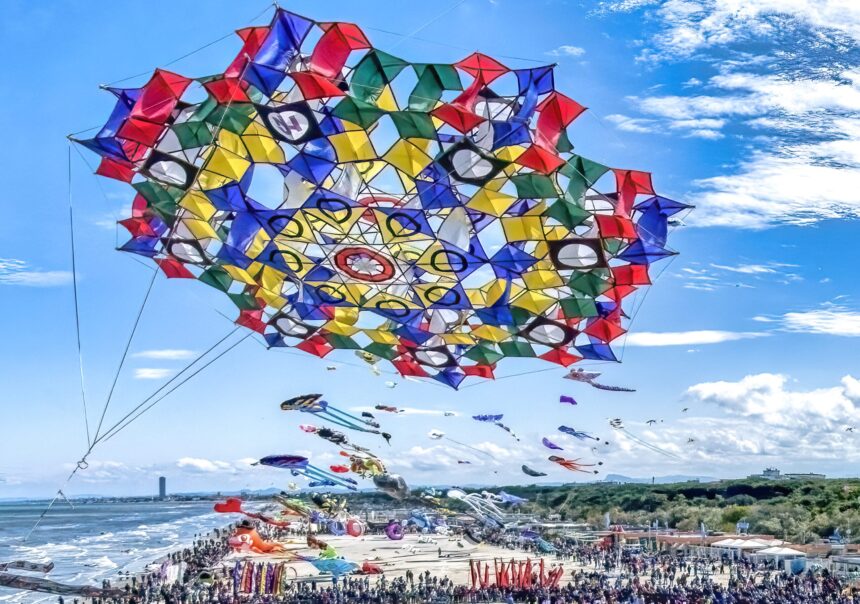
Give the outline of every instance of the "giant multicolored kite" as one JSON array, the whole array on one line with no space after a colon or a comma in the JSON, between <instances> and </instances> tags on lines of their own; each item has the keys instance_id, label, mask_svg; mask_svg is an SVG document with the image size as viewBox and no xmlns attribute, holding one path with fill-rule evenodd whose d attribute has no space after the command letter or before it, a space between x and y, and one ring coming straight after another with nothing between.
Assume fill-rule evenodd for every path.
<instances>
[{"instance_id":1,"label":"giant multicolored kite","mask_svg":"<svg viewBox=\"0 0 860 604\"><path fill-rule=\"evenodd\" d=\"M107 88L118 99L109 120L93 138L77 141L102 157L96 173L130 183L136 192L129 217L119 223L132 234L121 250L152 258L169 278L193 278L225 293L238 308L238 324L261 333L271 347L292 346L323 358L335 349L354 349L388 361L404 376L430 377L455 388L468 376L493 377L497 362L506 357L537 357L566 367L582 359L617 360L609 344L624 333L622 302L641 286L649 285L649 264L674 253L667 248L668 218L688 206L656 195L649 173L608 167L575 153L566 129L586 108L554 88L553 65L516 70L477 52L455 63L410 62L373 47L357 24L317 21L277 8L270 25L239 29L243 47L223 73L194 79L159 69L141 88ZM274 175L282 186L266 186Z\"/></svg>"}]
</instances>

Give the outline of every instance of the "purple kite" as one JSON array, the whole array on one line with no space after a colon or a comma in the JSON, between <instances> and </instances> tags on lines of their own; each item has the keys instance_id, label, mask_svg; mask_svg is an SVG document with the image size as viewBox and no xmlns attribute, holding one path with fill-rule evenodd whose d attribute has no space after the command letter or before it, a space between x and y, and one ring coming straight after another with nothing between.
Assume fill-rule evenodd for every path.
<instances>
[{"instance_id":1,"label":"purple kite","mask_svg":"<svg viewBox=\"0 0 860 604\"><path fill-rule=\"evenodd\" d=\"M553 450L563 450L563 448L555 444L548 439L549 438L544 437L542 440L542 444L546 447Z\"/></svg>"}]
</instances>

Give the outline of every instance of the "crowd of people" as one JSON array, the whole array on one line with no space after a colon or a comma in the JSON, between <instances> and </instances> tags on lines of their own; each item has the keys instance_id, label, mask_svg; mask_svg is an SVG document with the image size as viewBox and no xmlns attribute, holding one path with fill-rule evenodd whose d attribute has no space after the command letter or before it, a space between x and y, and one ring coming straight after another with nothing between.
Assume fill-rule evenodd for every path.
<instances>
[{"instance_id":1,"label":"crowd of people","mask_svg":"<svg viewBox=\"0 0 860 604\"><path fill-rule=\"evenodd\" d=\"M196 541L191 547L173 554L159 563L159 569L139 577L130 575L121 587L126 596L93 600L93 604L447 604L459 603L472 604L496 602L544 604L860 604L860 591L847 586L826 571L794 575L741 560L715 559L685 555L681 553L625 551L593 545L580 545L559 541L552 541L556 562L569 567L559 585L550 588L537 585L514 589L456 584L446 576L436 576L427 571L416 573L410 570L402 576L369 575L311 579L290 582L285 592L276 596L237 593L229 566L221 563L228 551L224 530ZM501 537L495 544L532 553L534 542ZM183 570L180 577L164 571L171 566ZM103 587L119 587L106 582Z\"/></svg>"}]
</instances>

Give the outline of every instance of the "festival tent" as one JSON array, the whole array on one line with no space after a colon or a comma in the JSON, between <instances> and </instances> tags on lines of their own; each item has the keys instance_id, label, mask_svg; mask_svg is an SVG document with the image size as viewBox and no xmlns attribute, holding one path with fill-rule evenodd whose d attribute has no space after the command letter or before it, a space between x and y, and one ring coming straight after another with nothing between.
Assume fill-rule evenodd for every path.
<instances>
[{"instance_id":1,"label":"festival tent","mask_svg":"<svg viewBox=\"0 0 860 604\"><path fill-rule=\"evenodd\" d=\"M727 548L734 549L740 546L738 545L743 542L743 540L730 538L711 543L711 547L720 548Z\"/></svg>"},{"instance_id":2,"label":"festival tent","mask_svg":"<svg viewBox=\"0 0 860 604\"><path fill-rule=\"evenodd\" d=\"M787 547L772 546L758 551L753 555L757 556L779 558L800 557L804 557L806 556L805 552Z\"/></svg>"}]
</instances>

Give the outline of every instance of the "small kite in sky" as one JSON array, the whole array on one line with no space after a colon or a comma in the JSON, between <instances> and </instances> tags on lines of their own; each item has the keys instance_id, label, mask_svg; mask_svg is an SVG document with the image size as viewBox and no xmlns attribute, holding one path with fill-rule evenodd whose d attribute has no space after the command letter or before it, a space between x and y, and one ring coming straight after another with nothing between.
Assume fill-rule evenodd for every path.
<instances>
[{"instance_id":1,"label":"small kite in sky","mask_svg":"<svg viewBox=\"0 0 860 604\"><path fill-rule=\"evenodd\" d=\"M600 390L622 392L635 392L635 389L631 389L622 387L606 385L595 381L602 374L597 372L587 372L580 368L581 369L572 369L564 378L588 384L593 387Z\"/></svg>"},{"instance_id":2,"label":"small kite in sky","mask_svg":"<svg viewBox=\"0 0 860 604\"><path fill-rule=\"evenodd\" d=\"M573 428L563 425L558 427L559 431L574 437L580 440L584 440L589 439L597 441L600 441L600 438L592 435L586 432L577 430Z\"/></svg>"},{"instance_id":3,"label":"small kite in sky","mask_svg":"<svg viewBox=\"0 0 860 604\"><path fill-rule=\"evenodd\" d=\"M600 473L596 470L590 471L581 468L592 467L596 465L602 465L602 461L595 464L588 464L580 463L580 459L572 459L572 460L553 455L548 458L548 460L558 464L569 470L587 473L593 473L595 474Z\"/></svg>"},{"instance_id":4,"label":"small kite in sky","mask_svg":"<svg viewBox=\"0 0 860 604\"><path fill-rule=\"evenodd\" d=\"M491 423L504 430L510 434L514 438L518 441L521 439L511 430L511 428L499 421L505 416L502 414L480 414L472 416L474 420L485 423Z\"/></svg>"},{"instance_id":5,"label":"small kite in sky","mask_svg":"<svg viewBox=\"0 0 860 604\"><path fill-rule=\"evenodd\" d=\"M542 444L549 449L554 450L563 450L563 448L550 441L548 438L544 437L543 439L542 437Z\"/></svg>"},{"instance_id":6,"label":"small kite in sky","mask_svg":"<svg viewBox=\"0 0 860 604\"><path fill-rule=\"evenodd\" d=\"M262 465L290 470L294 476L302 475L311 480L310 486L334 486L338 486L357 491L356 481L347 477L342 478L312 465L306 457L295 455L272 455L261 459L253 465Z\"/></svg>"},{"instance_id":7,"label":"small kite in sky","mask_svg":"<svg viewBox=\"0 0 860 604\"><path fill-rule=\"evenodd\" d=\"M530 476L534 477L538 477L547 476L546 473L535 470L524 464L521 467L522 472Z\"/></svg>"},{"instance_id":8,"label":"small kite in sky","mask_svg":"<svg viewBox=\"0 0 860 604\"><path fill-rule=\"evenodd\" d=\"M298 411L314 415L339 426L359 431L379 434L379 424L371 420L361 418L335 408L322 398L323 394L309 394L291 398L281 403L280 408L285 411Z\"/></svg>"}]
</instances>

